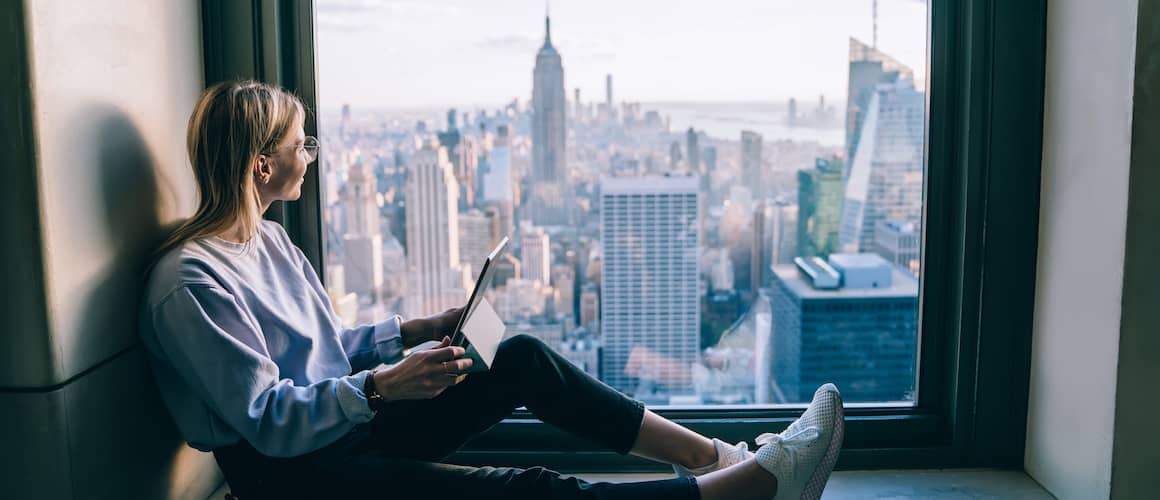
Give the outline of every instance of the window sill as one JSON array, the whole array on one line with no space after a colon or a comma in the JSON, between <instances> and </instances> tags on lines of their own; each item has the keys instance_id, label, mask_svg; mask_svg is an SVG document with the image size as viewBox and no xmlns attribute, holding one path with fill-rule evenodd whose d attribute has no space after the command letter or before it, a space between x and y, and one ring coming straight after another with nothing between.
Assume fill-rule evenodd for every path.
<instances>
[{"instance_id":1,"label":"window sill","mask_svg":"<svg viewBox=\"0 0 1160 500\"><path fill-rule=\"evenodd\" d=\"M868 498L915 499L945 498L953 499L994 498L1014 498L1034 500L1042 499L1049 500L1055 498L1023 471L1015 470L980 469L945 469L941 470L900 470L840 471L834 472L825 490L824 500L864 499ZM582 473L574 475L590 482L625 482L663 479L674 477L671 473ZM223 484L208 500L224 500L227 487Z\"/></svg>"}]
</instances>

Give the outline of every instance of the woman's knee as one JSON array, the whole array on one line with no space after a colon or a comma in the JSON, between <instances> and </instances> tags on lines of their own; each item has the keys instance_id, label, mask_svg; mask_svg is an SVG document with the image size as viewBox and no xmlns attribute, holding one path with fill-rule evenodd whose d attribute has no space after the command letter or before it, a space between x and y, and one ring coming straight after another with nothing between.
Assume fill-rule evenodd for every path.
<instances>
[{"instance_id":1,"label":"woman's knee","mask_svg":"<svg viewBox=\"0 0 1160 500\"><path fill-rule=\"evenodd\" d=\"M519 334L505 340L498 346L497 357L510 358L526 358L530 356L536 356L550 352L551 348L539 338L525 334Z\"/></svg>"}]
</instances>

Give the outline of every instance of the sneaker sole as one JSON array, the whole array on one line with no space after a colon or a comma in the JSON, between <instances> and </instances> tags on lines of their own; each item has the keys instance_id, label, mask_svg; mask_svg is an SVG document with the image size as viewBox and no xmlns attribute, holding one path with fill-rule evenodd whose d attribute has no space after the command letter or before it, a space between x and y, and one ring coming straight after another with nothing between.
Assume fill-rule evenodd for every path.
<instances>
[{"instance_id":1,"label":"sneaker sole","mask_svg":"<svg viewBox=\"0 0 1160 500\"><path fill-rule=\"evenodd\" d=\"M801 500L819 500L838 457L844 437L844 411L842 398L836 387L831 384L825 384L832 387L832 392L836 395L837 399L835 428L822 461L815 469L800 496Z\"/></svg>"}]
</instances>

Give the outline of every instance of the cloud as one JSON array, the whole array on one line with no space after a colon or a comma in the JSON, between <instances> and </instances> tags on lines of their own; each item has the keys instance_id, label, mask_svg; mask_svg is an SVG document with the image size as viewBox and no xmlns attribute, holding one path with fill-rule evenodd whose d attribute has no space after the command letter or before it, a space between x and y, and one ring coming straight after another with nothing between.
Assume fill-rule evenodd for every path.
<instances>
[{"instance_id":1,"label":"cloud","mask_svg":"<svg viewBox=\"0 0 1160 500\"><path fill-rule=\"evenodd\" d=\"M561 39L554 38L553 43L561 53L565 63L570 60L597 61L606 61L615 59L616 53L614 44L603 41L567 38ZM518 33L485 38L475 43L476 48L520 55L532 55L543 45L543 34Z\"/></svg>"},{"instance_id":2,"label":"cloud","mask_svg":"<svg viewBox=\"0 0 1160 500\"><path fill-rule=\"evenodd\" d=\"M382 29L407 23L419 23L435 21L448 17L459 17L463 15L462 9L454 6L436 5L412 1L370 0L320 0L317 5L318 22L319 28L344 33Z\"/></svg>"},{"instance_id":3,"label":"cloud","mask_svg":"<svg viewBox=\"0 0 1160 500\"><path fill-rule=\"evenodd\" d=\"M542 35L514 34L511 34L502 36L486 38L476 43L477 47L484 49L520 53L524 54L533 52L538 49L542 42Z\"/></svg>"}]
</instances>

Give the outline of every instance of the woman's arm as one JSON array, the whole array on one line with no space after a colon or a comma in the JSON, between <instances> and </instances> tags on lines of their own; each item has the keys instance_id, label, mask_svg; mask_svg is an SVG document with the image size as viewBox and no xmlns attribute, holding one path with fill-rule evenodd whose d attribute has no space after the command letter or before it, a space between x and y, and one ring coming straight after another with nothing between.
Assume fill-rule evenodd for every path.
<instances>
[{"instance_id":1,"label":"woman's arm","mask_svg":"<svg viewBox=\"0 0 1160 500\"><path fill-rule=\"evenodd\" d=\"M382 363L391 364L395 363L402 359L402 351L406 346L402 333L405 325L400 316L396 315L378 324L364 325L339 331L339 339L354 372L372 368Z\"/></svg>"},{"instance_id":2,"label":"woman's arm","mask_svg":"<svg viewBox=\"0 0 1160 500\"><path fill-rule=\"evenodd\" d=\"M338 439L357 424L371 420L373 414L362 391L369 371L362 371L351 375L325 379L309 385L295 385L292 380L280 377L279 369L270 357L265 341L231 294L216 285L186 285L173 291L152 309L151 316L159 346L165 359L197 394L221 418L263 454L276 457L295 456L317 449Z\"/></svg>"},{"instance_id":3,"label":"woman's arm","mask_svg":"<svg viewBox=\"0 0 1160 500\"><path fill-rule=\"evenodd\" d=\"M403 350L431 340L439 341L443 336L452 336L463 308L454 308L431 316L404 321L397 315L377 324L339 330L340 340L354 372L371 368L381 363L392 364L401 360ZM341 326L341 321L330 302L329 297L313 267L300 249L292 243L281 226L277 226L276 230L300 267L304 277L316 294L323 302L333 324Z\"/></svg>"}]
</instances>

